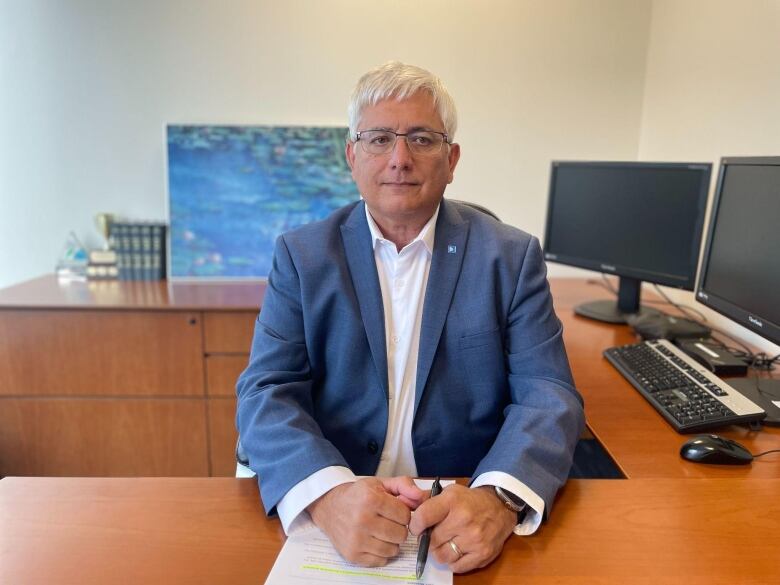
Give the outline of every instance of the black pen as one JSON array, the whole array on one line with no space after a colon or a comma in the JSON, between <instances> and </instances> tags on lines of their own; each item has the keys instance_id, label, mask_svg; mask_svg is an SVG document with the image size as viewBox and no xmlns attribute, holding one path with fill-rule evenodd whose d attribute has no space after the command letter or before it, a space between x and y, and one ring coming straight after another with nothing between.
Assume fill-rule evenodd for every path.
<instances>
[{"instance_id":1,"label":"black pen","mask_svg":"<svg viewBox=\"0 0 780 585\"><path fill-rule=\"evenodd\" d=\"M424 571L429 550L431 527L428 527L422 534L420 540L417 558L416 569L416 578L420 579ZM442 490L439 477L436 477L432 485L430 496L431 498L440 494Z\"/></svg>"}]
</instances>

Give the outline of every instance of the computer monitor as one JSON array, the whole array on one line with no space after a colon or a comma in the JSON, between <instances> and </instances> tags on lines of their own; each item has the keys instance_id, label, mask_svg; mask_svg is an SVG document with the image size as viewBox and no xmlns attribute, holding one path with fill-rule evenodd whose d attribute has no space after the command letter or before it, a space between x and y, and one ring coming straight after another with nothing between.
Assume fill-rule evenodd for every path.
<instances>
[{"instance_id":1,"label":"computer monitor","mask_svg":"<svg viewBox=\"0 0 780 585\"><path fill-rule=\"evenodd\" d=\"M780 345L780 157L740 158L722 158L705 244L705 248L695 296L698 301L775 344ZM780 380L756 379L728 380L729 384L765 409L767 414L764 424L780 424L780 410L774 404L780 400Z\"/></svg>"},{"instance_id":2,"label":"computer monitor","mask_svg":"<svg viewBox=\"0 0 780 585\"><path fill-rule=\"evenodd\" d=\"M629 316L659 312L640 305L641 282L645 281L693 291L711 172L710 163L595 162L553 161L552 165L544 246L546 260L619 276L618 301L593 301L575 307L576 314L611 323L624 323Z\"/></svg>"}]
</instances>

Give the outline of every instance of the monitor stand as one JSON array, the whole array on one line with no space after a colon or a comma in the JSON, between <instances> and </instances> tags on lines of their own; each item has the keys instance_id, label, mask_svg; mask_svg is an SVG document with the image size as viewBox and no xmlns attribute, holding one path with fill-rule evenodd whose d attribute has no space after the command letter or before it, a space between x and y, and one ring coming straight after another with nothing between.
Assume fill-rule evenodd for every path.
<instances>
[{"instance_id":1,"label":"monitor stand","mask_svg":"<svg viewBox=\"0 0 780 585\"><path fill-rule=\"evenodd\" d=\"M724 381L730 386L765 410L767 414L766 418L760 422L768 426L780 426L780 379L771 379L763 378L747 377L745 378L735 378L725 379Z\"/></svg>"},{"instance_id":2,"label":"monitor stand","mask_svg":"<svg viewBox=\"0 0 780 585\"><path fill-rule=\"evenodd\" d=\"M641 280L627 277L619 277L619 288L617 301L611 300L592 301L578 305L574 309L575 314L592 319L613 324L626 324L628 317L651 315L660 315L661 311L640 304Z\"/></svg>"}]
</instances>

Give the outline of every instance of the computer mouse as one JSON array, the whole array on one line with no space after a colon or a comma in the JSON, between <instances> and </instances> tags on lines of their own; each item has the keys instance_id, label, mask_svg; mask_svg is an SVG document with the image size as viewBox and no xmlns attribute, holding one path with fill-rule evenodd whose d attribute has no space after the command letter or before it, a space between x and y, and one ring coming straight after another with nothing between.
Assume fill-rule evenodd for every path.
<instances>
[{"instance_id":1,"label":"computer mouse","mask_svg":"<svg viewBox=\"0 0 780 585\"><path fill-rule=\"evenodd\" d=\"M713 434L696 436L683 444L680 450L681 457L687 460L698 463L735 465L747 465L754 459L752 453L738 442Z\"/></svg>"}]
</instances>

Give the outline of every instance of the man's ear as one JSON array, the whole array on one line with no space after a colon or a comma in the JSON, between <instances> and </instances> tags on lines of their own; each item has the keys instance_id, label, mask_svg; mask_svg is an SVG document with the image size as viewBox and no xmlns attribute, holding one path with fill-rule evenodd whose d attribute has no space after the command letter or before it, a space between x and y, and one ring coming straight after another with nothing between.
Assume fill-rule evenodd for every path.
<instances>
[{"instance_id":1,"label":"man's ear","mask_svg":"<svg viewBox=\"0 0 780 585\"><path fill-rule=\"evenodd\" d=\"M354 168L354 164L355 152L354 153L356 143L348 140L345 147L345 157L349 167L351 170Z\"/></svg>"},{"instance_id":2,"label":"man's ear","mask_svg":"<svg viewBox=\"0 0 780 585\"><path fill-rule=\"evenodd\" d=\"M450 146L450 150L448 154L449 176L448 184L452 182L454 178L454 172L460 157L460 144L454 143Z\"/></svg>"}]
</instances>

